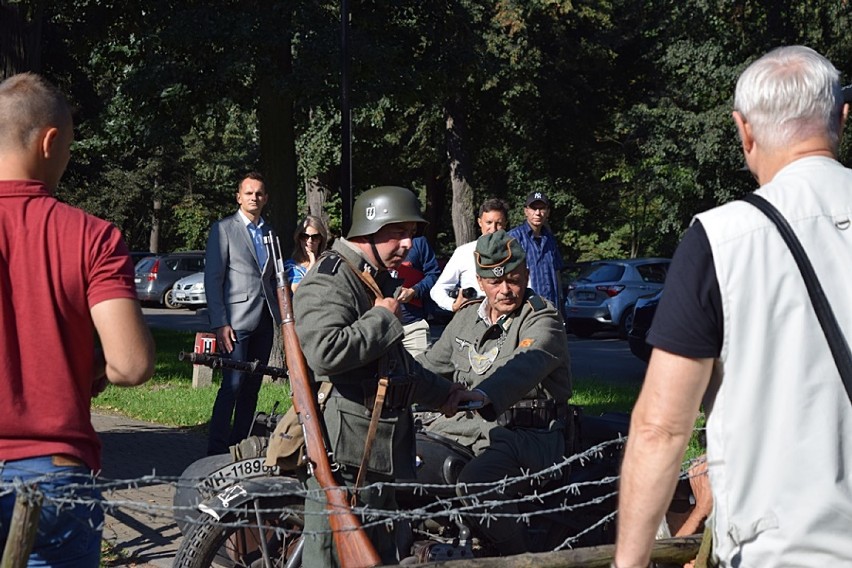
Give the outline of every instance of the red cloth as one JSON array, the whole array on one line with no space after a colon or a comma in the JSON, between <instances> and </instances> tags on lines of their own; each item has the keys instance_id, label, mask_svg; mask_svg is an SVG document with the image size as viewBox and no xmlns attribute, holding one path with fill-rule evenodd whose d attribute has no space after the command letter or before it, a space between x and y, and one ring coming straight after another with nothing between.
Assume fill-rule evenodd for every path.
<instances>
[{"instance_id":1,"label":"red cloth","mask_svg":"<svg viewBox=\"0 0 852 568\"><path fill-rule=\"evenodd\" d=\"M0 460L13 460L60 453L78 457L94 470L100 469L100 442L91 424L90 411L95 332L89 309L103 300L118 298L136 298L132 263L119 230L109 223L56 200L39 181L0 181L0 346Z\"/></svg>"},{"instance_id":2,"label":"red cloth","mask_svg":"<svg viewBox=\"0 0 852 568\"><path fill-rule=\"evenodd\" d=\"M406 288L412 288L426 276L422 271L415 269L410 261L405 261L397 268L398 276L404 280L402 286ZM422 300L417 297L411 299L409 303L422 308Z\"/></svg>"}]
</instances>

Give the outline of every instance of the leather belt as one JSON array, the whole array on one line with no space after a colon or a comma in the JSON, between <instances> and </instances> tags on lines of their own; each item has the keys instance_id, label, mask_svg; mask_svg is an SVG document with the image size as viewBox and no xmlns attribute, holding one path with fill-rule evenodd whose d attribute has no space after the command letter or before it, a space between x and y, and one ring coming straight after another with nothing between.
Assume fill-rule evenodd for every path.
<instances>
[{"instance_id":1,"label":"leather belt","mask_svg":"<svg viewBox=\"0 0 852 568\"><path fill-rule=\"evenodd\" d=\"M548 429L552 421L566 419L569 415L569 408L566 402L558 402L552 399L526 399L518 402L497 417L497 423L503 427L511 428Z\"/></svg>"},{"instance_id":2,"label":"leather belt","mask_svg":"<svg viewBox=\"0 0 852 568\"><path fill-rule=\"evenodd\" d=\"M81 466L86 467L86 464L80 459L74 456L69 455L65 454L55 454L50 456L51 460L53 466L62 467L74 467Z\"/></svg>"}]
</instances>

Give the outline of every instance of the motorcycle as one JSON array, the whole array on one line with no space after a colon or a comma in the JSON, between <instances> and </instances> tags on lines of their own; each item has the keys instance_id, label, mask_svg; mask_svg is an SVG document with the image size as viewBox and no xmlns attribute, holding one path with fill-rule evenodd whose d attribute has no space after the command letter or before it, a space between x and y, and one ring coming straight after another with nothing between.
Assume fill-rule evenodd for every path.
<instances>
[{"instance_id":1,"label":"motorcycle","mask_svg":"<svg viewBox=\"0 0 852 568\"><path fill-rule=\"evenodd\" d=\"M210 566L286 568L301 566L303 513L306 491L299 475L283 473L263 465L265 450L263 440L274 428L276 416L263 416L255 423L259 426L236 460L230 455L206 457L190 465L182 475L174 497L176 519L185 536L173 566L184 568L205 568ZM628 423L627 414L608 413L598 417L581 416L579 423L580 451L561 467L541 478L532 495L518 496L521 518L528 523L529 540L534 552L614 543L614 520L616 505L616 481ZM397 544L403 564L499 555L500 551L477 532L471 518L487 515L487 496L480 507L462 503L456 495L455 484L462 469L474 456L470 449L420 426L416 434L417 479L398 482L396 492L399 511L393 512L397 528ZM681 487L681 499L688 499Z\"/></svg>"}]
</instances>

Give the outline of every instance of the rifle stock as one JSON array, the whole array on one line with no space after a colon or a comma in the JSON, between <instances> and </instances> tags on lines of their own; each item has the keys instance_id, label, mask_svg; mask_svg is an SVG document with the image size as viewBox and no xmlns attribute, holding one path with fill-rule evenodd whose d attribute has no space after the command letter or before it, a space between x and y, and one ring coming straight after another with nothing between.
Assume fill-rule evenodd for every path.
<instances>
[{"instance_id":1,"label":"rifle stock","mask_svg":"<svg viewBox=\"0 0 852 568\"><path fill-rule=\"evenodd\" d=\"M292 400L304 431L309 465L315 478L326 493L330 524L341 568L368 568L380 565L381 560L357 517L348 505L348 491L339 485L334 477L326 448L321 415L314 396L307 364L295 329L291 298L290 285L285 273L278 237L271 235L265 239L276 274L276 295L282 321L281 326L283 346L289 374Z\"/></svg>"}]
</instances>

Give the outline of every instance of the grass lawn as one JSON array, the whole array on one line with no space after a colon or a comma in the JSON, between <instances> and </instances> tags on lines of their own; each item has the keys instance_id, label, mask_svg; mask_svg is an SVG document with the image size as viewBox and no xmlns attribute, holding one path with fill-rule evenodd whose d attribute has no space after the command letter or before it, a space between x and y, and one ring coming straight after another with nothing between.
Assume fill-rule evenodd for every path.
<instances>
[{"instance_id":1,"label":"grass lawn","mask_svg":"<svg viewBox=\"0 0 852 568\"><path fill-rule=\"evenodd\" d=\"M93 400L93 408L101 412L113 412L146 421L173 426L194 427L206 431L221 376L221 371L215 371L212 387L192 388L192 364L178 360L178 354L182 351L192 351L194 344L194 333L157 329L152 329L157 349L157 361L155 375L149 382L139 387L125 388L110 385L100 396ZM598 415L606 411L629 412L632 408L639 391L639 386L617 386L605 384L584 377L575 377L572 403L582 406L586 415ZM290 406L289 389L285 383L266 383L262 385L257 410L270 413L275 403L279 403L278 412L283 412ZM687 458L691 459L703 453L703 444L696 433L687 452ZM703 427L703 415L695 426Z\"/></svg>"},{"instance_id":2,"label":"grass lawn","mask_svg":"<svg viewBox=\"0 0 852 568\"><path fill-rule=\"evenodd\" d=\"M143 385L131 388L118 387L111 385L99 396L93 400L92 406L96 411L117 413L145 421L174 426L198 426L202 431L206 429L221 378L221 371L215 371L212 385L208 387L192 388L192 364L178 360L178 354L182 351L193 351L195 333L156 329L152 329L157 351L156 371L153 378ZM278 383L262 384L257 409L269 413L276 401L280 402L279 412L285 411L290 405L289 391L286 384Z\"/></svg>"}]
</instances>

